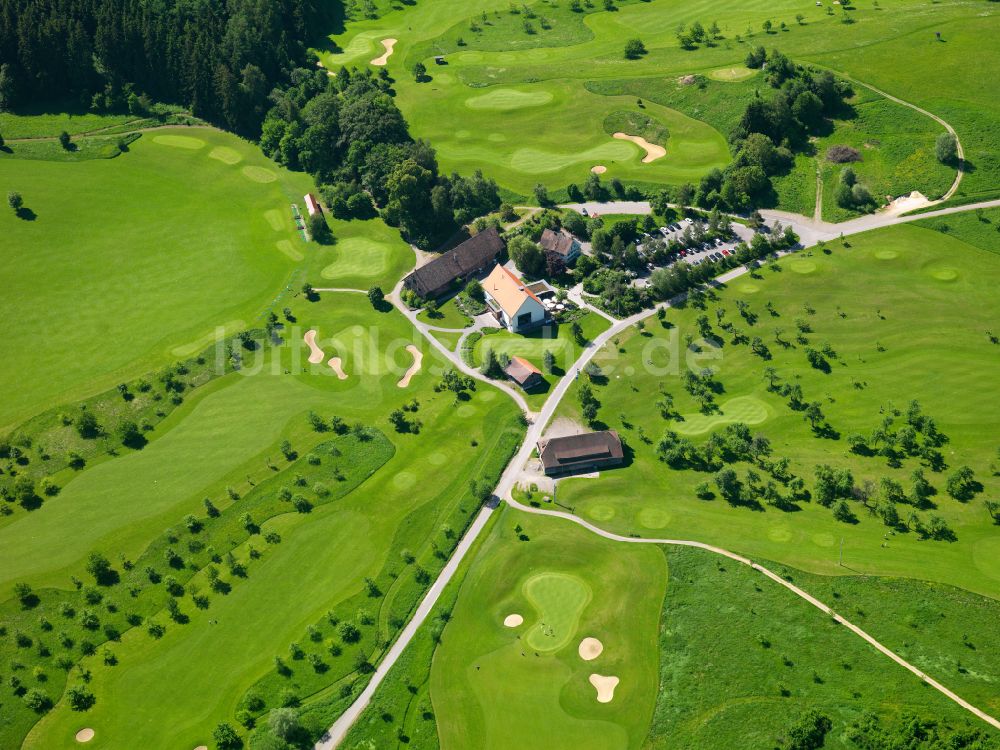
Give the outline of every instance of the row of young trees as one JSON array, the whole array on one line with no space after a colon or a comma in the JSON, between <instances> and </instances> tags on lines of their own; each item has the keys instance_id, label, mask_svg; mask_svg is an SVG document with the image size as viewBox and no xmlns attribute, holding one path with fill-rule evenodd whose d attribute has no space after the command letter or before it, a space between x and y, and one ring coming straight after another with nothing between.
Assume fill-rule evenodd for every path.
<instances>
[{"instance_id":1,"label":"row of young trees","mask_svg":"<svg viewBox=\"0 0 1000 750\"><path fill-rule=\"evenodd\" d=\"M323 28L323 4L315 0L274 0L268 3L240 0L217 3L204 0L163 0L155 3L133 0L0 0L0 110L30 101L73 98L83 107L125 110L129 94L140 94L190 107L193 114L252 138L257 134L273 88L287 81L287 71L306 61L306 46L315 28Z\"/></svg>"}]
</instances>

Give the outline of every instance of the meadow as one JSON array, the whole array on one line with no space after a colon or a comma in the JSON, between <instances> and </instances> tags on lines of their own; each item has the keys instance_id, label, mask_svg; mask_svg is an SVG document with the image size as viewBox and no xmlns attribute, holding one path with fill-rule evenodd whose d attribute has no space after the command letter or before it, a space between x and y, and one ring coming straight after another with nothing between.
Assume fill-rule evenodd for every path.
<instances>
[{"instance_id":1,"label":"meadow","mask_svg":"<svg viewBox=\"0 0 1000 750\"><path fill-rule=\"evenodd\" d=\"M999 349L989 336L999 313L991 289L1000 271L996 256L958 240L959 235L900 225L788 256L678 309L618 337L594 357L604 377L592 387L600 406L597 419L621 433L631 452L628 468L604 472L598 480L570 479L560 483L560 500L585 518L620 533L705 540L753 556L763 556L812 572L893 575L947 583L993 597L1000 595L998 534L985 503L1000 491L994 426L1000 418L991 390ZM753 501L723 500L714 482L715 471L684 463L673 469L657 456L657 443L668 430L700 446L735 421L770 440L772 462L787 459L788 475L771 490L741 460L727 459ZM935 493L915 505L899 505L900 524L891 526L849 497L853 523L839 521L817 501L814 470L820 464L851 471L856 490L874 507L885 500L884 478L900 482L904 495L911 492L913 472L919 468ZM878 455L879 448L850 449L847 438L870 435L891 416L889 430L899 430L912 398L946 438L938 458ZM713 368L714 406L706 411L684 386L686 375ZM972 469L975 483L971 495L958 500L947 492L947 479L965 464ZM955 541L936 541L919 532L936 514L952 532ZM785 384L802 388L802 408L792 409L779 391ZM559 407L564 417L579 418L578 399L569 395ZM814 431L803 410L814 401L823 417ZM806 357L809 348L825 351L818 370ZM764 505L764 493L776 490L783 500ZM798 494L789 482L797 475L803 482ZM663 392L674 399L670 406L661 406Z\"/></svg>"},{"instance_id":2,"label":"meadow","mask_svg":"<svg viewBox=\"0 0 1000 750\"><path fill-rule=\"evenodd\" d=\"M819 65L875 85L946 118L969 143L971 168L962 195L984 195L995 182L991 123L987 114L994 106L984 76L966 86L968 58L984 59L985 68L995 68L992 52L982 57L974 30L996 22L994 10L959 0L929 5L908 1L888 7L805 7L791 2L742 4L739 8L623 2L608 10L583 3L578 12L552 0L522 6L488 2L474 13L452 1L414 10L398 3L375 18L351 22L346 30L331 37L336 50L317 52L326 68L364 64L381 52L381 39L398 39L386 66L396 82L397 98L415 133L435 144L444 170L482 168L517 200L529 200L535 183L545 184L554 198L563 199L567 183L583 184L592 166L607 166L607 175L643 187L696 181L709 169L723 166L731 159L725 140L731 123L762 82L742 65L750 46L777 48L799 61ZM933 159L933 139L942 128L931 120L859 86L859 115L816 144L818 150L839 143L868 145L858 166L878 197L920 190L932 198L947 189L949 170ZM778 188L778 204L793 211L811 208L815 201L815 161L806 158ZM642 164L642 149L610 137L610 129L624 122L658 135L667 150L666 157ZM677 42L677 27L718 23L718 38L685 51ZM729 117L717 118L697 102L706 87L729 111ZM625 40L640 37L648 53L630 61L623 56ZM410 70L419 61L427 67L426 79L415 82ZM823 215L838 220L843 212L827 199ZM936 42L929 28L943 28L943 43Z\"/></svg>"}]
</instances>

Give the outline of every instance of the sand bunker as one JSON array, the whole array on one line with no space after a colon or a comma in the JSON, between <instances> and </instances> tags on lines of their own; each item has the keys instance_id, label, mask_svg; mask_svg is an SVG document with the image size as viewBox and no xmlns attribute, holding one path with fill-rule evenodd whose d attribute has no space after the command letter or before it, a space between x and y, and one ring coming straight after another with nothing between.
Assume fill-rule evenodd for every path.
<instances>
[{"instance_id":1,"label":"sand bunker","mask_svg":"<svg viewBox=\"0 0 1000 750\"><path fill-rule=\"evenodd\" d=\"M392 54L394 46L398 40L394 38L388 38L381 41L385 50L382 55L371 60L370 64L377 66L385 66L389 57Z\"/></svg>"},{"instance_id":2,"label":"sand bunker","mask_svg":"<svg viewBox=\"0 0 1000 750\"><path fill-rule=\"evenodd\" d=\"M397 387L404 388L408 386L412 377L421 369L423 355L417 347L411 344L406 347L407 351L413 356L414 361L401 380L397 383Z\"/></svg>"},{"instance_id":3,"label":"sand bunker","mask_svg":"<svg viewBox=\"0 0 1000 750\"><path fill-rule=\"evenodd\" d=\"M311 353L308 360L310 364L317 364L323 361L325 355L322 349L316 345L315 340L317 333L316 329L311 329L304 334L304 341L309 348Z\"/></svg>"},{"instance_id":4,"label":"sand bunker","mask_svg":"<svg viewBox=\"0 0 1000 750\"><path fill-rule=\"evenodd\" d=\"M646 155L642 160L643 163L649 163L666 155L666 151L664 147L650 143L640 136L633 136L620 132L616 132L612 136L617 139L630 141L641 147L646 151Z\"/></svg>"},{"instance_id":5,"label":"sand bunker","mask_svg":"<svg viewBox=\"0 0 1000 750\"><path fill-rule=\"evenodd\" d=\"M578 651L580 658L586 661L591 661L597 658L603 652L603 645L600 640L592 637L586 637L579 643Z\"/></svg>"},{"instance_id":6,"label":"sand bunker","mask_svg":"<svg viewBox=\"0 0 1000 750\"><path fill-rule=\"evenodd\" d=\"M918 191L914 191L907 195L901 196L890 202L886 207L885 211L890 214L895 215L900 215L907 212L933 205L935 204Z\"/></svg>"},{"instance_id":7,"label":"sand bunker","mask_svg":"<svg viewBox=\"0 0 1000 750\"><path fill-rule=\"evenodd\" d=\"M509 628L514 628L520 626L523 622L523 618L520 614L511 614L506 617L503 622L504 625Z\"/></svg>"},{"instance_id":8,"label":"sand bunker","mask_svg":"<svg viewBox=\"0 0 1000 750\"><path fill-rule=\"evenodd\" d=\"M94 730L91 728L84 728L77 732L75 736L76 741L81 743L85 743L91 741L95 734Z\"/></svg>"},{"instance_id":9,"label":"sand bunker","mask_svg":"<svg viewBox=\"0 0 1000 750\"><path fill-rule=\"evenodd\" d=\"M327 364L334 372L340 380L344 380L348 377L342 367L342 361L340 357L332 357Z\"/></svg>"},{"instance_id":10,"label":"sand bunker","mask_svg":"<svg viewBox=\"0 0 1000 750\"><path fill-rule=\"evenodd\" d=\"M595 174L603 174L607 171L607 167L603 165L596 165L591 168L591 172Z\"/></svg>"},{"instance_id":11,"label":"sand bunker","mask_svg":"<svg viewBox=\"0 0 1000 750\"><path fill-rule=\"evenodd\" d=\"M208 747L204 745L199 745L193 750L208 750Z\"/></svg>"},{"instance_id":12,"label":"sand bunker","mask_svg":"<svg viewBox=\"0 0 1000 750\"><path fill-rule=\"evenodd\" d=\"M594 673L589 676L589 682L597 689L597 701L601 703L608 703L612 701L614 697L614 692L620 680L615 676L605 676Z\"/></svg>"}]
</instances>

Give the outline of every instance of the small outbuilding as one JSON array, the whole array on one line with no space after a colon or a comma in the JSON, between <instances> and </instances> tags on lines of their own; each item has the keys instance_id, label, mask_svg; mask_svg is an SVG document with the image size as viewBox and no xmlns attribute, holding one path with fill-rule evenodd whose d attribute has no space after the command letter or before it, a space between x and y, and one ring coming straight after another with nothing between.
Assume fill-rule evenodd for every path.
<instances>
[{"instance_id":1,"label":"small outbuilding","mask_svg":"<svg viewBox=\"0 0 1000 750\"><path fill-rule=\"evenodd\" d=\"M310 193L305 195L304 198L308 213L310 216L318 214L322 214L322 209L318 201L314 195Z\"/></svg>"},{"instance_id":2,"label":"small outbuilding","mask_svg":"<svg viewBox=\"0 0 1000 750\"><path fill-rule=\"evenodd\" d=\"M540 441L536 444L545 475L554 476L571 473L595 471L602 468L620 465L624 459L623 445L616 431L610 430L561 437Z\"/></svg>"},{"instance_id":3,"label":"small outbuilding","mask_svg":"<svg viewBox=\"0 0 1000 750\"><path fill-rule=\"evenodd\" d=\"M525 391L529 390L539 385L543 382L543 377L541 371L536 368L530 361L518 356L513 356L510 362L504 371L507 376L521 387Z\"/></svg>"}]
</instances>

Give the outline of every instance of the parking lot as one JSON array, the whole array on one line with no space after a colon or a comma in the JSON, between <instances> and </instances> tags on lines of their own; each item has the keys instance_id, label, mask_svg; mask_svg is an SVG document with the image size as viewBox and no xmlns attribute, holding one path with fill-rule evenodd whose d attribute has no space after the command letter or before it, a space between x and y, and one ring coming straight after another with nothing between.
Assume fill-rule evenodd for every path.
<instances>
[{"instance_id":1,"label":"parking lot","mask_svg":"<svg viewBox=\"0 0 1000 750\"><path fill-rule=\"evenodd\" d=\"M647 274L642 274L634 283L638 286L645 286L647 275L659 265L652 261L651 253L644 250L644 245L656 240L661 240L667 243L676 242L683 246L680 250L671 253L666 267L678 262L685 262L691 265L699 265L707 261L719 261L733 254L735 246L741 242L749 240L753 232L744 226L737 224L733 225L734 236L726 240L719 239L709 240L699 243L692 240L685 242L684 234L687 229L693 228L696 220L686 218L651 233L644 234L637 247L647 264Z\"/></svg>"}]
</instances>

